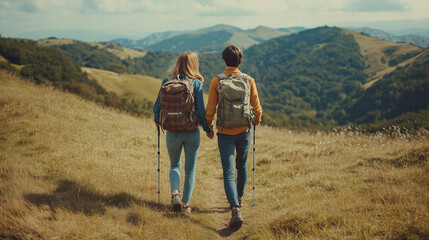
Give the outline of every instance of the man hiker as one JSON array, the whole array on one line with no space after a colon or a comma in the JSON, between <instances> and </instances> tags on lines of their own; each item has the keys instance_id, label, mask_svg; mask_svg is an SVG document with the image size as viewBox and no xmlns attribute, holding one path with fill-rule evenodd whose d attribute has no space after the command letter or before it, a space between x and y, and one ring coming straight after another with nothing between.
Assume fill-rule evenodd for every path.
<instances>
[{"instance_id":1,"label":"man hiker","mask_svg":"<svg viewBox=\"0 0 429 240\"><path fill-rule=\"evenodd\" d=\"M243 54L240 48L234 45L228 45L222 53L222 57L226 65L226 70L211 80L208 101L206 109L206 120L209 126L213 126L213 120L217 107L217 119L216 124L217 128L218 144L223 170L224 184L225 191L232 213L232 217L229 223L230 228L241 227L243 220L240 211L242 204L242 200L247 179L247 164L248 152L251 140L251 124L256 125L260 124L262 113L262 108L258 96L255 80L251 77L241 72L238 68L243 58ZM235 183L235 172L234 165L237 170L237 183ZM234 154L236 150L236 156L234 161ZM209 136L212 132L206 134Z\"/></svg>"}]
</instances>

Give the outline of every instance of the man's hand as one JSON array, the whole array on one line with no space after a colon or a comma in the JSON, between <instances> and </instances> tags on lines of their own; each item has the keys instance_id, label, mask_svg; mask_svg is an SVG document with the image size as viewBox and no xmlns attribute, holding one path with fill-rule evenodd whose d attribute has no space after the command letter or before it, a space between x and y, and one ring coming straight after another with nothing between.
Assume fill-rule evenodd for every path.
<instances>
[{"instance_id":1,"label":"man's hand","mask_svg":"<svg viewBox=\"0 0 429 240\"><path fill-rule=\"evenodd\" d=\"M213 139L214 135L214 132L212 128L211 132L207 133L207 136L211 139Z\"/></svg>"}]
</instances>

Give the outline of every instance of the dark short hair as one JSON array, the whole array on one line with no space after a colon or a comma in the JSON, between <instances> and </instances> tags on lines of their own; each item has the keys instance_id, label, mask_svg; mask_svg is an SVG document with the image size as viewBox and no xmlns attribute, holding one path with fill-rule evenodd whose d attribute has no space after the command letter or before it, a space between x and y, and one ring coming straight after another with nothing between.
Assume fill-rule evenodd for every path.
<instances>
[{"instance_id":1,"label":"dark short hair","mask_svg":"<svg viewBox=\"0 0 429 240\"><path fill-rule=\"evenodd\" d=\"M241 63L243 57L243 53L241 49L238 46L234 45L228 45L224 50L222 53L222 57L225 62L226 65L232 67L238 67Z\"/></svg>"}]
</instances>

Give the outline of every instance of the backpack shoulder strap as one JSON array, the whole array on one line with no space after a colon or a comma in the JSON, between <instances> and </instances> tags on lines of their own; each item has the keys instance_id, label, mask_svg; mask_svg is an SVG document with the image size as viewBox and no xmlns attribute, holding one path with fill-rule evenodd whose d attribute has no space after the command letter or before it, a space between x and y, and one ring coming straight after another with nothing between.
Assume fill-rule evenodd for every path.
<instances>
[{"instance_id":1,"label":"backpack shoulder strap","mask_svg":"<svg viewBox=\"0 0 429 240\"><path fill-rule=\"evenodd\" d=\"M239 77L246 77L246 79L249 75L246 74L246 73L242 73L237 76Z\"/></svg>"},{"instance_id":2,"label":"backpack shoulder strap","mask_svg":"<svg viewBox=\"0 0 429 240\"><path fill-rule=\"evenodd\" d=\"M216 76L220 79L218 80L221 80L227 78L227 76L223 73L220 74Z\"/></svg>"},{"instance_id":3,"label":"backpack shoulder strap","mask_svg":"<svg viewBox=\"0 0 429 240\"><path fill-rule=\"evenodd\" d=\"M166 82L174 80L178 80L174 77L170 76L168 77Z\"/></svg>"},{"instance_id":4,"label":"backpack shoulder strap","mask_svg":"<svg viewBox=\"0 0 429 240\"><path fill-rule=\"evenodd\" d=\"M243 77L247 78L249 76L245 73L242 73L237 76L233 73L234 74L232 74L229 76L236 77L241 77L239 78ZM229 77L227 76L223 73L220 74L218 74L217 77L221 80Z\"/></svg>"}]
</instances>

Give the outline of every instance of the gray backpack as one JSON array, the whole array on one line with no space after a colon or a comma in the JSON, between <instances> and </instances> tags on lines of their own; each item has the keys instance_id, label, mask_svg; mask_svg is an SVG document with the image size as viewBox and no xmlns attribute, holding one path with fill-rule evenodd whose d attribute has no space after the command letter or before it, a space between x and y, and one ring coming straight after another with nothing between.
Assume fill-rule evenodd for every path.
<instances>
[{"instance_id":1,"label":"gray backpack","mask_svg":"<svg viewBox=\"0 0 429 240\"><path fill-rule=\"evenodd\" d=\"M223 73L218 75L219 80L219 84L217 88L218 92L217 125L223 127L228 127L247 126L251 127L251 123L254 117L254 111L252 106L250 103L250 86L249 81L246 74L243 73L237 76L234 74L227 76Z\"/></svg>"}]
</instances>

